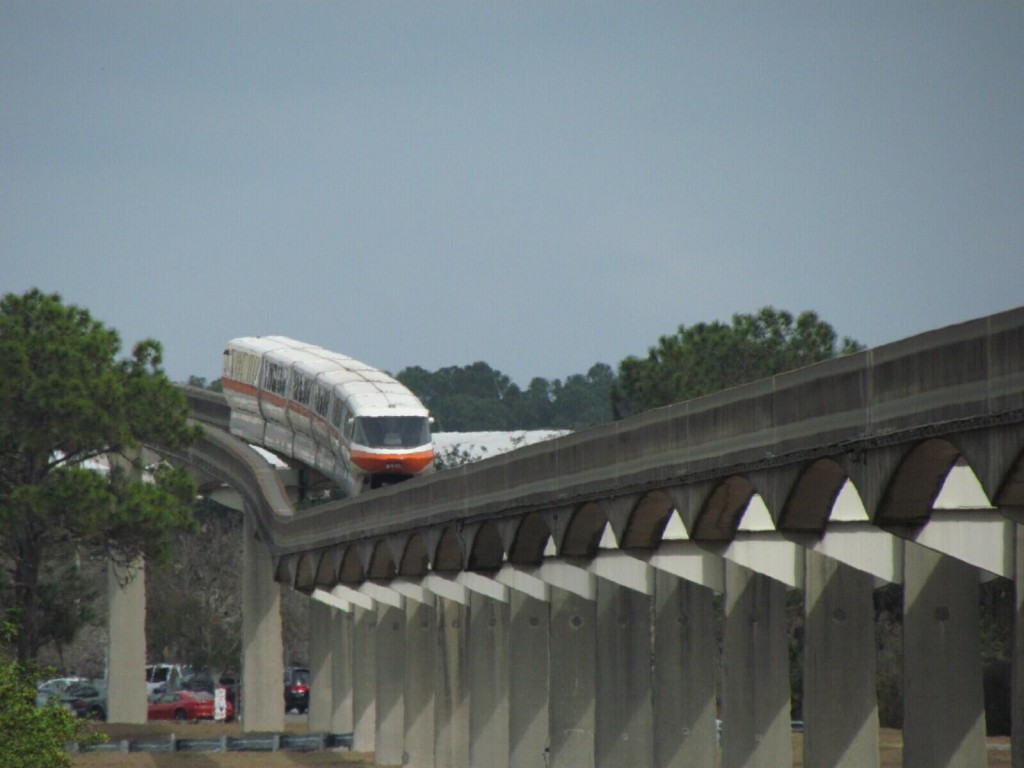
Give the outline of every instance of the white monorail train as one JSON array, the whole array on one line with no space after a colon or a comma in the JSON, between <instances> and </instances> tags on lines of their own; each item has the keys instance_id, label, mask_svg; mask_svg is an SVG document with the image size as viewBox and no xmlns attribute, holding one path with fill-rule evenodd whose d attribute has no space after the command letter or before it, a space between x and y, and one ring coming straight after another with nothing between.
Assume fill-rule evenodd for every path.
<instances>
[{"instance_id":1,"label":"white monorail train","mask_svg":"<svg viewBox=\"0 0 1024 768\"><path fill-rule=\"evenodd\" d=\"M238 338L229 342L224 352L222 386L231 410L230 431L237 436L303 462L337 482L346 495L353 496L367 488L374 488L433 471L434 457L428 410L405 386L383 372L347 356L280 336Z\"/></svg>"}]
</instances>

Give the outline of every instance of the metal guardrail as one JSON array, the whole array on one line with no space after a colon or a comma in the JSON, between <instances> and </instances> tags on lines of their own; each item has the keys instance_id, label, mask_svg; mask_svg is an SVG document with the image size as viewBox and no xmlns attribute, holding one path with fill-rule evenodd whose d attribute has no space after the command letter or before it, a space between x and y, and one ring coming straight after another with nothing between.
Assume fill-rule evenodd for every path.
<instances>
[{"instance_id":1,"label":"metal guardrail","mask_svg":"<svg viewBox=\"0 0 1024 768\"><path fill-rule=\"evenodd\" d=\"M216 738L178 738L173 734L165 739L120 740L101 744L81 745L75 741L67 747L70 753L123 753L134 752L157 753L196 752L275 752L280 751L303 752L321 751L329 749L352 749L353 733L311 733L305 734L287 733L246 734L238 737L223 736Z\"/></svg>"}]
</instances>

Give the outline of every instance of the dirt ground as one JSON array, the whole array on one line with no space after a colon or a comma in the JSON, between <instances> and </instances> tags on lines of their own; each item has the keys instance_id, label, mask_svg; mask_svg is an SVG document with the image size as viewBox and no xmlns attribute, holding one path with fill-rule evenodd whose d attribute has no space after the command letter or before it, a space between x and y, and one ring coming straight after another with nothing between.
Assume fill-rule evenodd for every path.
<instances>
[{"instance_id":1,"label":"dirt ground","mask_svg":"<svg viewBox=\"0 0 1024 768\"><path fill-rule=\"evenodd\" d=\"M158 754L152 753L85 753L72 755L72 763L75 768L300 768L307 766L341 768L373 766L372 755L340 749L311 752L251 752ZM223 735L240 736L240 728L237 724L152 722L145 725L119 725L97 724L96 729L107 734L111 742L126 739L160 739L173 733L179 738L218 738ZM902 732L882 728L881 735L881 768L900 768L902 764ZM1011 768L1009 738L989 738L987 768ZM794 768L802 768L803 736L798 733L793 735ZM306 732L305 725L288 725L289 732Z\"/></svg>"}]
</instances>

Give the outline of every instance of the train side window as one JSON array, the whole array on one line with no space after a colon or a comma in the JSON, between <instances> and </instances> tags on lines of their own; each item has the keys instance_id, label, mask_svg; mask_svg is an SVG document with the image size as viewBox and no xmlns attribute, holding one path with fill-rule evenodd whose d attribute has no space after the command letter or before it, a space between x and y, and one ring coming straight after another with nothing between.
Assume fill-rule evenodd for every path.
<instances>
[{"instance_id":1,"label":"train side window","mask_svg":"<svg viewBox=\"0 0 1024 768\"><path fill-rule=\"evenodd\" d=\"M264 378L263 388L277 395L284 396L286 390L287 378L285 369L282 365L268 361Z\"/></svg>"},{"instance_id":2,"label":"train side window","mask_svg":"<svg viewBox=\"0 0 1024 768\"><path fill-rule=\"evenodd\" d=\"M292 370L292 390L291 399L296 402L304 406L308 406L309 402L311 386L310 380L297 370Z\"/></svg>"},{"instance_id":3,"label":"train side window","mask_svg":"<svg viewBox=\"0 0 1024 768\"><path fill-rule=\"evenodd\" d=\"M337 398L334 401L331 412L331 422L335 427L340 429L341 425L341 419L342 401Z\"/></svg>"},{"instance_id":4,"label":"train side window","mask_svg":"<svg viewBox=\"0 0 1024 768\"><path fill-rule=\"evenodd\" d=\"M316 393L314 399L314 410L320 415L326 417L328 413L330 398L330 389L319 383L316 387Z\"/></svg>"}]
</instances>

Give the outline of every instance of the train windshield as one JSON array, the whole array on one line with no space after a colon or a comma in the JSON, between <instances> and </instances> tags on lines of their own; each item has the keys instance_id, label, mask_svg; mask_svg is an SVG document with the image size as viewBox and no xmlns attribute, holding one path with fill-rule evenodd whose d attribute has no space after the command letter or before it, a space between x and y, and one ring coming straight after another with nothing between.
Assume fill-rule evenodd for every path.
<instances>
[{"instance_id":1,"label":"train windshield","mask_svg":"<svg viewBox=\"0 0 1024 768\"><path fill-rule=\"evenodd\" d=\"M390 416L386 417L359 417L355 419L353 438L354 443L373 448L413 448L429 444L431 440L429 421L426 417L412 416Z\"/></svg>"}]
</instances>

